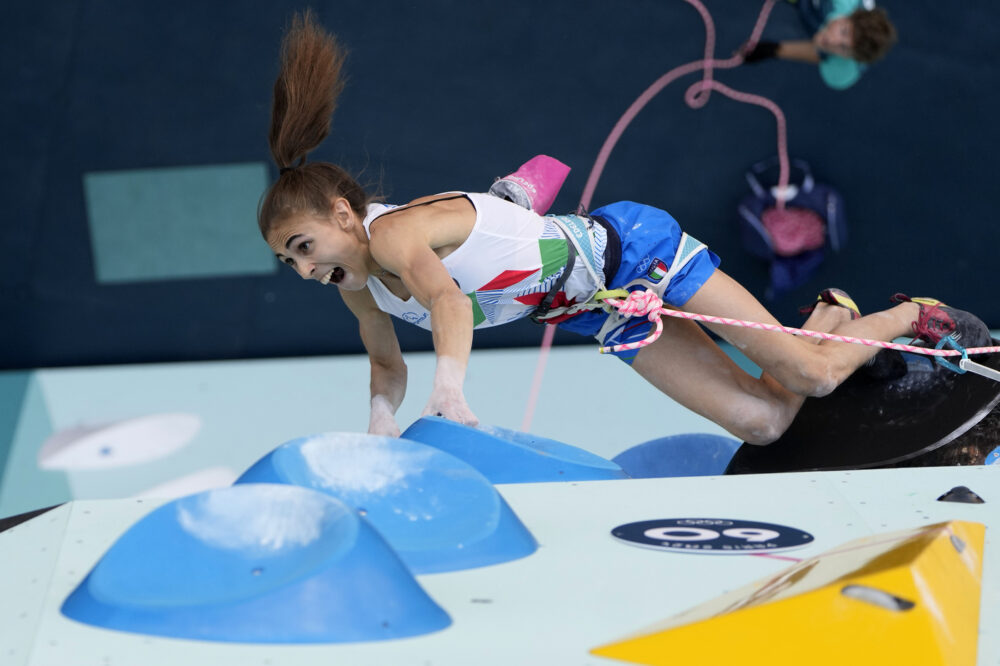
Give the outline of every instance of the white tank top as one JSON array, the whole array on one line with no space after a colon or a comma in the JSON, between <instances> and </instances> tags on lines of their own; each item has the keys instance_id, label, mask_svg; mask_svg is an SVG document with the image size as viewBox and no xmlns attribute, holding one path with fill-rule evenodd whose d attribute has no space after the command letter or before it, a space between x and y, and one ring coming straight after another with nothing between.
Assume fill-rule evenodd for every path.
<instances>
[{"instance_id":1,"label":"white tank top","mask_svg":"<svg viewBox=\"0 0 1000 666\"><path fill-rule=\"evenodd\" d=\"M464 193L476 209L475 225L465 242L442 260L458 287L472 300L474 328L494 326L525 317L533 311L563 272L567 261L569 240L551 215L544 217L510 202L488 194ZM370 275L367 285L380 310L426 329L431 330L430 312L411 296L406 302L397 297L376 277ZM599 286L584 261L578 257L572 272L553 302L553 307L588 300ZM599 225L594 225L588 253L592 253L592 264L598 272L603 268L607 232ZM369 205L363 224L369 236L371 222L396 206L375 203Z\"/></svg>"}]
</instances>

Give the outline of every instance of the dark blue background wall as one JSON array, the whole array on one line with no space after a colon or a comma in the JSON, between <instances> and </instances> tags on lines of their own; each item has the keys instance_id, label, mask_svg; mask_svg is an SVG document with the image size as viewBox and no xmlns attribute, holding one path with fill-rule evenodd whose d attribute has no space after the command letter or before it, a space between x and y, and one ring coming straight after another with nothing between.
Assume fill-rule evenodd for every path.
<instances>
[{"instance_id":1,"label":"dark blue background wall","mask_svg":"<svg viewBox=\"0 0 1000 666\"><path fill-rule=\"evenodd\" d=\"M355 325L334 290L301 281L288 270L265 276L97 284L81 178L86 172L265 161L270 94L282 26L299 4L287 2L125 2L52 0L8 7L0 27L0 128L3 216L0 270L0 368L319 354L360 351ZM347 83L328 143L312 157L342 162L396 203L447 189L481 190L538 152L553 155L574 168L553 210L573 210L598 150L616 120L642 90L668 69L700 57L705 33L696 11L680 0L517 2L347 0L312 4L321 19L350 48ZM839 188L846 198L852 241L844 253L832 256L809 284L769 304L781 320L796 323L795 306L812 300L817 289L834 284L850 291L866 310L881 308L892 291L934 296L978 313L993 327L1000 327L1000 303L995 295L997 124L1000 5L987 1L952 3L927 0L885 1L901 37L895 50L846 93L826 89L812 66L775 61L719 73L717 78L735 88L772 97L788 117L790 152L811 162L818 178ZM632 124L612 155L593 204L630 198L664 207L723 257L724 268L761 296L767 281L765 264L743 254L735 230L735 204L747 193L742 174L751 163L775 153L774 122L769 113L715 96L704 110L690 110L681 101L690 76L661 93ZM718 53L726 57L747 37L760 7L756 2L707 0L719 28ZM525 323L476 334L478 346L535 345L541 330ZM800 35L795 11L777 6L765 35L778 39ZM429 337L413 328L399 328L405 349L429 348Z\"/></svg>"}]
</instances>

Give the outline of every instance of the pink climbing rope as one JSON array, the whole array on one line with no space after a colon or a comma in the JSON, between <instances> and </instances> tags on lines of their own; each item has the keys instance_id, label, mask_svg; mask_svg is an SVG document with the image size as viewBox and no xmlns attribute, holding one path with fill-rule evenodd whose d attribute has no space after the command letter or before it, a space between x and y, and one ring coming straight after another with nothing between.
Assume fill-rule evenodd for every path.
<instances>
[{"instance_id":1,"label":"pink climbing rope","mask_svg":"<svg viewBox=\"0 0 1000 666\"><path fill-rule=\"evenodd\" d=\"M580 209L585 210L589 208L595 190L611 152L627 127L638 114L661 90L680 77L699 70L704 72L703 78L691 86L685 94L685 102L694 109L706 105L711 90L715 90L736 100L763 106L775 114L778 125L778 146L781 169L779 180L779 192L784 190L788 182L788 164L784 115L774 103L762 97L732 90L712 79L712 69L727 69L743 64L743 54L739 53L725 60L714 60L715 31L714 24L706 8L697 0L685 0L699 12L705 25L706 33L705 58L676 67L659 78L637 98L616 123L601 148L586 182L581 199ZM776 0L766 0L746 46L749 50L757 43Z\"/></svg>"},{"instance_id":2,"label":"pink climbing rope","mask_svg":"<svg viewBox=\"0 0 1000 666\"><path fill-rule=\"evenodd\" d=\"M784 200L780 195L787 188L789 174L785 119L779 107L766 98L733 90L711 78L713 69L728 69L742 64L744 57L741 52L725 60L714 60L715 36L714 23L707 9L697 0L685 0L699 12L705 25L706 35L704 58L672 69L654 82L635 100L617 122L603 144L589 175L579 205L579 210L584 213L589 207L595 190L611 152L627 127L641 110L664 88L678 78L702 69L703 77L685 92L685 102L692 108L700 108L708 102L712 89L733 99L767 108L775 115L778 136L779 173L777 207L784 209ZM529 430L540 393L546 362L555 335L555 325L546 325L521 427L522 431ZM776 0L766 0L745 48L749 50L758 43ZM662 324L657 318L658 330L662 330Z\"/></svg>"},{"instance_id":3,"label":"pink climbing rope","mask_svg":"<svg viewBox=\"0 0 1000 666\"><path fill-rule=\"evenodd\" d=\"M647 314L651 322L655 316L659 325L653 333L643 340L607 348L601 347L601 352L620 351L636 349L646 346L656 340L662 331L662 322L658 321L660 315L703 322L778 332L839 342L849 343L941 357L958 356L963 354L963 350L951 349L936 349L871 339L846 336L772 324L685 312L662 307ZM604 301L619 309L622 314L630 315L636 308L631 293L628 300L610 299ZM964 353L970 355L1000 352L1000 346L965 348Z\"/></svg>"},{"instance_id":4,"label":"pink climbing rope","mask_svg":"<svg viewBox=\"0 0 1000 666\"><path fill-rule=\"evenodd\" d=\"M540 350L524 416L522 420L521 431L528 432L530 428L540 393L549 351L551 348L556 326L549 324L544 326L544 332Z\"/></svg>"}]
</instances>

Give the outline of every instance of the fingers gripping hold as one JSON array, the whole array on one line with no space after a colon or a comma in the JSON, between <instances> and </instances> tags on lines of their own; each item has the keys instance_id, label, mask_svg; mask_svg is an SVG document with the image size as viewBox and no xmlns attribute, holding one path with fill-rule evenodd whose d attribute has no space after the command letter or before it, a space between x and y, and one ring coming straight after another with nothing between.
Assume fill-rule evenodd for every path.
<instances>
[{"instance_id":1,"label":"fingers gripping hold","mask_svg":"<svg viewBox=\"0 0 1000 666\"><path fill-rule=\"evenodd\" d=\"M435 390L432 394L422 413L422 416L432 415L444 418L473 427L479 424L479 420L468 406L461 392L455 392L439 390Z\"/></svg>"},{"instance_id":2,"label":"fingers gripping hold","mask_svg":"<svg viewBox=\"0 0 1000 666\"><path fill-rule=\"evenodd\" d=\"M437 365L433 389L429 399L423 411L421 416L436 415L469 426L477 426L479 421L467 404L462 389L465 371L465 363L449 357L439 357Z\"/></svg>"}]
</instances>

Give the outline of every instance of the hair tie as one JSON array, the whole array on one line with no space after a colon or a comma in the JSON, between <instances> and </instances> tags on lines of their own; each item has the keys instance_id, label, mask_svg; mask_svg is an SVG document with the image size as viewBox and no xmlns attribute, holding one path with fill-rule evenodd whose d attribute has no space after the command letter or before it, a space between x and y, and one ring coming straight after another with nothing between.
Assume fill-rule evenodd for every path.
<instances>
[{"instance_id":1,"label":"hair tie","mask_svg":"<svg viewBox=\"0 0 1000 666\"><path fill-rule=\"evenodd\" d=\"M295 170L296 166L297 165L292 165L290 166L280 167L279 172L279 176L289 171Z\"/></svg>"}]
</instances>

